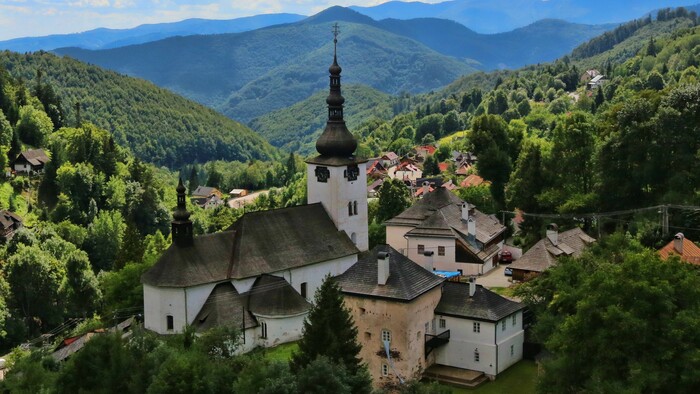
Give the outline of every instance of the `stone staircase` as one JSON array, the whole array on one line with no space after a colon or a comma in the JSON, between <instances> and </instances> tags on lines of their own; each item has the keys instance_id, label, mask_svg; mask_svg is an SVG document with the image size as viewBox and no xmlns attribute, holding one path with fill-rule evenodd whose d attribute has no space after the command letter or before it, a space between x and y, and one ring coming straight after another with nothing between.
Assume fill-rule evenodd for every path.
<instances>
[{"instance_id":1,"label":"stone staircase","mask_svg":"<svg viewBox=\"0 0 700 394\"><path fill-rule=\"evenodd\" d=\"M477 387L487 381L488 381L488 377L482 372L457 368L437 364L428 368L423 375L425 379L437 381L443 383L457 387L464 388L468 388L472 389Z\"/></svg>"}]
</instances>

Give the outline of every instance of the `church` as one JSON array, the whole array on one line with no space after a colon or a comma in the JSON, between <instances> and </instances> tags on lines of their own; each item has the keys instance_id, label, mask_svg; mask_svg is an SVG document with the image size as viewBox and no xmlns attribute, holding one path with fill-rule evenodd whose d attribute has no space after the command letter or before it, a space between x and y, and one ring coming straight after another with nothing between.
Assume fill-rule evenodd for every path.
<instances>
[{"instance_id":1,"label":"church","mask_svg":"<svg viewBox=\"0 0 700 394\"><path fill-rule=\"evenodd\" d=\"M144 296L144 326L160 334L180 333L189 325L200 331L223 325L238 327L243 334L241 351L246 352L256 347L268 347L301 339L303 322L309 311L314 293L327 275L333 276L340 286L358 329L358 340L362 347L361 356L367 364L375 385L387 387L421 377L435 366L475 371L477 378L493 377L522 358L523 337L522 304L508 300L474 283L447 282L432 272L434 268L415 263L417 257L432 261L430 247L420 251L426 256L411 257L393 245L380 245L369 251L366 160L354 156L358 143L344 122L340 77L341 71L335 51L330 71L330 92L327 98L328 116L326 127L316 143L318 155L307 160L307 205L246 213L227 230L219 233L194 236L182 180L177 187L177 207L174 212L171 231L173 243L142 277ZM475 219L481 220L468 205L445 189L431 193L415 209L423 213L399 230L405 235L411 227L422 229L420 223L436 214L454 213L449 226L467 241ZM481 236L478 229L475 239L488 245L500 243L501 226L484 219L488 234ZM455 232L450 232L446 242L455 243Z\"/></svg>"},{"instance_id":2,"label":"church","mask_svg":"<svg viewBox=\"0 0 700 394\"><path fill-rule=\"evenodd\" d=\"M353 155L358 143L345 125L340 80L341 69L335 54L330 70L330 92L327 98L328 118L326 128L315 144L319 155L307 160L307 205L257 212L246 213L225 232L195 236L186 206L185 188L181 181L177 188L177 204L172 223L172 244L151 269L142 276L144 296L144 326L160 334L179 333L189 324L199 330L226 324L239 327L244 334L243 352L258 346L270 346L300 339L302 323L308 311L315 292L327 275L338 276L358 261L358 253L368 250L368 220L366 190L366 161Z\"/></svg>"}]
</instances>

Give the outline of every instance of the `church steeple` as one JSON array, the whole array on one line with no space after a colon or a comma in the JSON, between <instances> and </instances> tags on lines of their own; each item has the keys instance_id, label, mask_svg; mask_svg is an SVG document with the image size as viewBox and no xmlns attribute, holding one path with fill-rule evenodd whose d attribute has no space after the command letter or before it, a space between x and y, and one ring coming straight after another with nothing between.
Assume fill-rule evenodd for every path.
<instances>
[{"instance_id":1,"label":"church steeple","mask_svg":"<svg viewBox=\"0 0 700 394\"><path fill-rule=\"evenodd\" d=\"M174 243L178 246L185 246L193 244L193 224L189 219L190 215L186 207L186 190L180 177L176 190L177 192L177 207L173 214L173 220L171 223L171 231L173 243Z\"/></svg>"},{"instance_id":2,"label":"church steeple","mask_svg":"<svg viewBox=\"0 0 700 394\"><path fill-rule=\"evenodd\" d=\"M331 157L340 157L347 158L352 156L357 147L357 142L353 135L348 130L343 117L343 105L345 100L341 93L341 87L340 76L342 69L338 64L337 59L337 37L339 33L339 28L337 23L333 26L334 42L334 51L333 64L329 67L330 79L330 91L326 101L328 105L328 118L326 128L319 138L316 143L316 149L322 156Z\"/></svg>"}]
</instances>

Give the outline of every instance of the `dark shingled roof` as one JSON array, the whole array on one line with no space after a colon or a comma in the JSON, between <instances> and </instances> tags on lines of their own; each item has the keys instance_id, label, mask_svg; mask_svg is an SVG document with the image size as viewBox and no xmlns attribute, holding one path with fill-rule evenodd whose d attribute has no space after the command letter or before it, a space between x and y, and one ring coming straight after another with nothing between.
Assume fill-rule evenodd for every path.
<instances>
[{"instance_id":1,"label":"dark shingled roof","mask_svg":"<svg viewBox=\"0 0 700 394\"><path fill-rule=\"evenodd\" d=\"M524 308L523 304L509 300L479 285L475 285L476 289L474 296L470 297L469 292L470 283L445 282L441 299L435 310L435 314L440 314L496 322Z\"/></svg>"},{"instance_id":2,"label":"dark shingled roof","mask_svg":"<svg viewBox=\"0 0 700 394\"><path fill-rule=\"evenodd\" d=\"M423 268L388 245L380 245L367 252L363 253L359 261L342 274L336 277L336 279L344 293L348 294L364 296L386 298L403 302L410 301L441 284L444 280ZM377 256L378 252L386 252L390 253L389 262L389 277L385 285L378 285L378 279Z\"/></svg>"},{"instance_id":3,"label":"dark shingled roof","mask_svg":"<svg viewBox=\"0 0 700 394\"><path fill-rule=\"evenodd\" d=\"M22 219L16 214L10 211L4 210L0 210L0 226L4 229L11 228L18 224L22 224Z\"/></svg>"},{"instance_id":4,"label":"dark shingled roof","mask_svg":"<svg viewBox=\"0 0 700 394\"><path fill-rule=\"evenodd\" d=\"M305 299L283 278L270 275L261 275L255 282L251 289L248 293L249 297L248 307L255 315L272 316L284 316L295 315L307 312L312 305Z\"/></svg>"},{"instance_id":5,"label":"dark shingled roof","mask_svg":"<svg viewBox=\"0 0 700 394\"><path fill-rule=\"evenodd\" d=\"M430 229L436 229L434 236L445 236L447 228L467 235L467 226L462 219L461 212L462 200L446 188L438 188L430 193L400 214L386 222L387 225L410 226L416 228L408 234L431 236ZM493 215L487 215L477 210L470 204L470 216L475 220L476 228L476 239L480 242L485 244L506 230Z\"/></svg>"},{"instance_id":6,"label":"dark shingled roof","mask_svg":"<svg viewBox=\"0 0 700 394\"><path fill-rule=\"evenodd\" d=\"M194 237L193 244L189 246L179 246L172 244L153 267L142 276L142 283L163 287L184 287L233 279L241 279L303 266L356 254L358 250L344 231L339 232L321 204L317 203L308 205L265 211L246 213L228 231Z\"/></svg>"},{"instance_id":7,"label":"dark shingled roof","mask_svg":"<svg viewBox=\"0 0 700 394\"><path fill-rule=\"evenodd\" d=\"M212 291L194 320L192 324L198 331L204 331L214 327L225 326L231 326L239 329L243 327L243 321L245 318L245 329L257 326L257 322L255 318L248 309L244 310L247 300L247 296L239 294L231 282L223 282L216 285Z\"/></svg>"},{"instance_id":8,"label":"dark shingled roof","mask_svg":"<svg viewBox=\"0 0 700 394\"><path fill-rule=\"evenodd\" d=\"M21 160L22 159L34 166L37 166L45 164L51 160L46 153L41 149L33 149L35 150L30 150L23 152L17 157L13 163Z\"/></svg>"},{"instance_id":9,"label":"dark shingled roof","mask_svg":"<svg viewBox=\"0 0 700 394\"><path fill-rule=\"evenodd\" d=\"M192 196L197 196L208 197L216 192L217 192L221 193L217 189L213 187L203 186L199 186L192 192Z\"/></svg>"},{"instance_id":10,"label":"dark shingled roof","mask_svg":"<svg viewBox=\"0 0 700 394\"><path fill-rule=\"evenodd\" d=\"M554 246L547 236L534 245L519 259L511 264L509 268L520 270L536 272L543 272L548 268L556 264L556 258L559 256L571 256L578 257L587 245L595 241L595 239L589 236L584 231L577 227L558 234L558 245Z\"/></svg>"}]
</instances>

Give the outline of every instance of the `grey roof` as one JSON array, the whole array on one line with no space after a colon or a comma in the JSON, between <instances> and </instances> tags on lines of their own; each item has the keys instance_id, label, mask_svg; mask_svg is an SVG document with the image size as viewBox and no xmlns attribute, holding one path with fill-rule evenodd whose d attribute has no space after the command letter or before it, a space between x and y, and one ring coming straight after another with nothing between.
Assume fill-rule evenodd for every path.
<instances>
[{"instance_id":1,"label":"grey roof","mask_svg":"<svg viewBox=\"0 0 700 394\"><path fill-rule=\"evenodd\" d=\"M589 236L579 228L577 227L558 234L558 239L557 246L553 245L549 238L545 237L532 246L522 257L510 265L511 269L523 270L524 271L542 272L556 263L556 258L560 256L579 256L587 245L597 240Z\"/></svg>"},{"instance_id":2,"label":"grey roof","mask_svg":"<svg viewBox=\"0 0 700 394\"><path fill-rule=\"evenodd\" d=\"M462 218L462 200L446 188L439 188L428 194L409 208L385 223L389 225L393 225L414 227L406 235L430 237L447 237L452 236L458 239L466 240L468 236L467 224ZM470 217L474 219L476 232L475 239L481 243L486 244L503 233L506 229L495 216L482 213L469 204ZM470 247L476 255L479 251L474 248Z\"/></svg>"},{"instance_id":3,"label":"grey roof","mask_svg":"<svg viewBox=\"0 0 700 394\"><path fill-rule=\"evenodd\" d=\"M4 229L13 227L17 224L22 224L22 219L18 215L10 211L4 210L0 210L0 226Z\"/></svg>"},{"instance_id":4,"label":"grey roof","mask_svg":"<svg viewBox=\"0 0 700 394\"><path fill-rule=\"evenodd\" d=\"M229 326L239 328L245 327L246 329L257 326L257 321L247 308L247 296L239 294L231 282L226 281L218 284L214 287L192 324L199 331L203 331L214 327L223 326Z\"/></svg>"},{"instance_id":5,"label":"grey roof","mask_svg":"<svg viewBox=\"0 0 700 394\"><path fill-rule=\"evenodd\" d=\"M21 152L17 158L13 163L23 159L30 164L34 166L38 166L47 163L50 159L43 149L35 149L34 150L30 150L23 152Z\"/></svg>"},{"instance_id":6,"label":"grey roof","mask_svg":"<svg viewBox=\"0 0 700 394\"><path fill-rule=\"evenodd\" d=\"M454 316L496 322L524 308L524 304L509 300L487 289L480 285L476 285L476 290L474 296L469 297L469 288L472 284L468 283L450 282L445 282L441 299L436 308L434 313Z\"/></svg>"},{"instance_id":7,"label":"grey roof","mask_svg":"<svg viewBox=\"0 0 700 394\"><path fill-rule=\"evenodd\" d=\"M221 192L216 189L217 188L205 186L199 186L192 192L192 196L197 196L208 197L212 194L216 192Z\"/></svg>"},{"instance_id":8,"label":"grey roof","mask_svg":"<svg viewBox=\"0 0 700 394\"><path fill-rule=\"evenodd\" d=\"M283 278L270 275L260 275L256 280L250 291L247 293L249 296L248 306L250 311L256 315L273 316L284 316L295 315L307 312L312 305L305 299Z\"/></svg>"},{"instance_id":9,"label":"grey roof","mask_svg":"<svg viewBox=\"0 0 700 394\"><path fill-rule=\"evenodd\" d=\"M367 252L363 253L359 261L342 274L335 278L345 294L349 294L363 296L385 298L403 302L410 301L441 284L444 280L423 268L388 245L380 245ZM386 285L378 285L377 252L389 252L389 276Z\"/></svg>"},{"instance_id":10,"label":"grey roof","mask_svg":"<svg viewBox=\"0 0 700 394\"><path fill-rule=\"evenodd\" d=\"M338 231L328 214L320 203L266 211L246 213L226 231L218 233L198 236L194 237L192 245L186 246L171 245L152 268L142 276L142 282L149 285L165 287L184 287L233 279L241 279L303 266L357 254L358 250L344 231Z\"/></svg>"}]
</instances>

